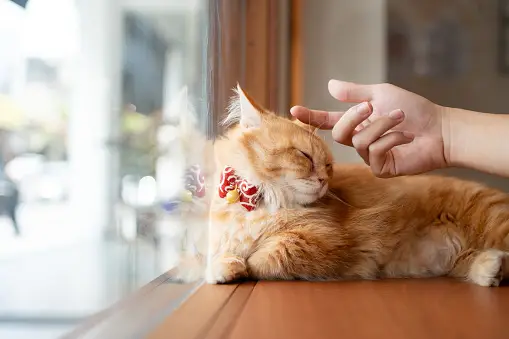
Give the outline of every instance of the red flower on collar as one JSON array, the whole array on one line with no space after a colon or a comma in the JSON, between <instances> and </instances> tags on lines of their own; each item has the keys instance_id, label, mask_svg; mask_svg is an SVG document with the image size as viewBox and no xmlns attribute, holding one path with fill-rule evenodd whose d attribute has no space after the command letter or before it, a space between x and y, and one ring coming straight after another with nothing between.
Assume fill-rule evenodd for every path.
<instances>
[{"instance_id":1,"label":"red flower on collar","mask_svg":"<svg viewBox=\"0 0 509 339\"><path fill-rule=\"evenodd\" d=\"M198 165L193 165L186 170L185 177L185 189L190 191L194 197L195 196L201 198L205 196L205 179L203 173Z\"/></svg>"},{"instance_id":2,"label":"red flower on collar","mask_svg":"<svg viewBox=\"0 0 509 339\"><path fill-rule=\"evenodd\" d=\"M259 199L258 187L249 183L244 179L236 175L235 171L232 167L226 166L223 170L220 177L220 182L218 190L219 195L221 198L225 198L229 191L237 190L239 194L239 199L240 203L246 210L251 211L256 208L257 203Z\"/></svg>"}]
</instances>

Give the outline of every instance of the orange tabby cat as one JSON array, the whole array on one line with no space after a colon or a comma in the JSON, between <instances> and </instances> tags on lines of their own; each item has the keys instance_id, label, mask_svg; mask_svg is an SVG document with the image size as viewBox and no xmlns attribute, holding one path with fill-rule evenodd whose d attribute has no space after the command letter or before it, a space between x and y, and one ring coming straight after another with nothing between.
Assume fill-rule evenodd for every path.
<instances>
[{"instance_id":1,"label":"orange tabby cat","mask_svg":"<svg viewBox=\"0 0 509 339\"><path fill-rule=\"evenodd\" d=\"M306 126L287 120L261 108L239 87L226 122L229 127L225 136L215 143L216 163L220 172L216 178L220 183L219 192L214 193L211 204L209 239L209 252L206 277L208 283L223 283L242 278L263 279L291 279L324 280L448 276L464 279L482 286L497 286L508 271L505 265L509 243L509 196L479 184L445 177L421 176L380 179L374 177L366 166L332 165L332 156L325 143Z\"/></svg>"}]
</instances>

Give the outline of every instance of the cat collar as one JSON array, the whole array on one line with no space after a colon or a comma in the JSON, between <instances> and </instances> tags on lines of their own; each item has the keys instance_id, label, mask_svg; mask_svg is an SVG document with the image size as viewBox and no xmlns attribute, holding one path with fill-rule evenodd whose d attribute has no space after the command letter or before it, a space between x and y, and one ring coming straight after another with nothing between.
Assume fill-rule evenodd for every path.
<instances>
[{"instance_id":1,"label":"cat collar","mask_svg":"<svg viewBox=\"0 0 509 339\"><path fill-rule=\"evenodd\" d=\"M243 206L247 211L251 211L256 208L260 196L258 193L258 187L249 183L237 175L232 167L226 166L221 173L218 191L220 198L226 198L227 202L231 204L239 201L241 206Z\"/></svg>"},{"instance_id":2,"label":"cat collar","mask_svg":"<svg viewBox=\"0 0 509 339\"><path fill-rule=\"evenodd\" d=\"M205 189L205 179L203 174L199 165L192 165L186 170L184 178L185 186L185 190L181 194L179 198L164 202L162 203L163 207L166 211L170 212L176 208L181 202L191 202L195 198L203 198L206 192Z\"/></svg>"}]
</instances>

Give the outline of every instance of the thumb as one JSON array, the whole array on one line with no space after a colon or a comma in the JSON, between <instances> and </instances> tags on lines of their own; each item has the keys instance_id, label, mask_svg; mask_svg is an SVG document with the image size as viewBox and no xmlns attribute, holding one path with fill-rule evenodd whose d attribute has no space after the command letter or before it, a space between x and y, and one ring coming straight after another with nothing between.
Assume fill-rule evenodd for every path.
<instances>
[{"instance_id":1,"label":"thumb","mask_svg":"<svg viewBox=\"0 0 509 339\"><path fill-rule=\"evenodd\" d=\"M332 79L328 84L328 89L331 95L338 100L344 102L355 103L368 102L373 99L373 86L341 81Z\"/></svg>"}]
</instances>

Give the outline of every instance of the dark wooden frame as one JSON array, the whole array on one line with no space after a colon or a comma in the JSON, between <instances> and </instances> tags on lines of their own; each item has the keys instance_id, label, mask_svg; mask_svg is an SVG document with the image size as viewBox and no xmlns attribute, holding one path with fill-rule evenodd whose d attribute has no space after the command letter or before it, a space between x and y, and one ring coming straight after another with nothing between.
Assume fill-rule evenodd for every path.
<instances>
[{"instance_id":1,"label":"dark wooden frame","mask_svg":"<svg viewBox=\"0 0 509 339\"><path fill-rule=\"evenodd\" d=\"M285 34L288 30L283 19L287 12L288 2L283 0L279 1L267 0L210 0L209 5L209 19L210 25L208 40L209 45L208 56L209 75L208 80L208 90L209 112L212 118L208 131L210 137L214 137L222 132L218 123L224 114L233 89L237 83L263 106L274 111L280 111L288 108L288 99L285 88L289 85L288 73L285 68L289 65L286 52L289 35Z\"/></svg>"},{"instance_id":2,"label":"dark wooden frame","mask_svg":"<svg viewBox=\"0 0 509 339\"><path fill-rule=\"evenodd\" d=\"M302 6L303 8L302 0L292 0L290 5L291 11L290 27L291 45L291 56L290 60L291 68L290 103L292 106L302 104L303 96L303 60L302 43L303 39L302 32Z\"/></svg>"}]
</instances>

